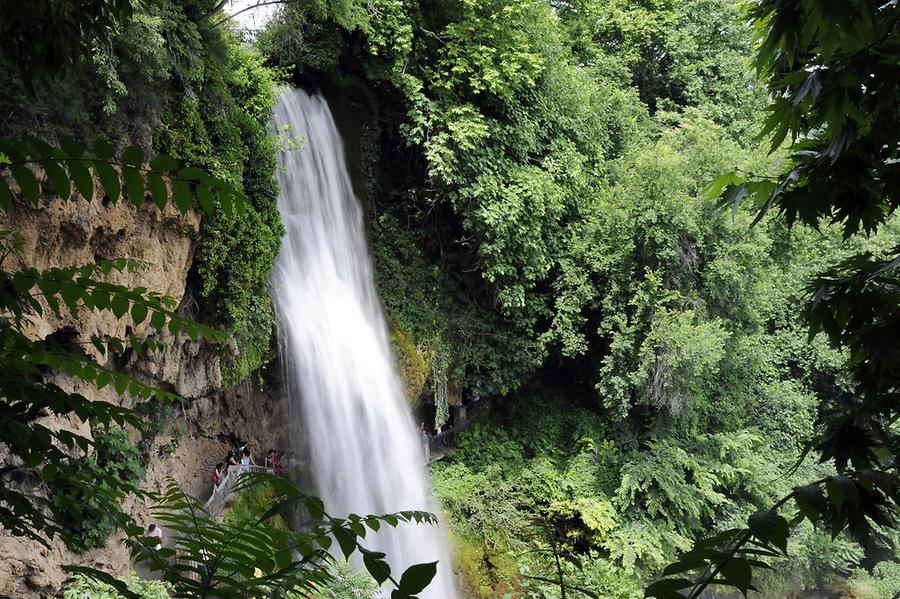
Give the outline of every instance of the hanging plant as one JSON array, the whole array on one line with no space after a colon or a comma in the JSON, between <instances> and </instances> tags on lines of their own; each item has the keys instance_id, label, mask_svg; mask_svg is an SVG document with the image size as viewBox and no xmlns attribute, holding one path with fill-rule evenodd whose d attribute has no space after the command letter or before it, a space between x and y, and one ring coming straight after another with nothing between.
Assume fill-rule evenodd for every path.
<instances>
[{"instance_id":1,"label":"hanging plant","mask_svg":"<svg viewBox=\"0 0 900 599\"><path fill-rule=\"evenodd\" d=\"M448 362L445 352L439 349L434 360L432 374L434 394L435 416L434 427L437 431L449 420L448 387L447 372L448 374Z\"/></svg>"}]
</instances>

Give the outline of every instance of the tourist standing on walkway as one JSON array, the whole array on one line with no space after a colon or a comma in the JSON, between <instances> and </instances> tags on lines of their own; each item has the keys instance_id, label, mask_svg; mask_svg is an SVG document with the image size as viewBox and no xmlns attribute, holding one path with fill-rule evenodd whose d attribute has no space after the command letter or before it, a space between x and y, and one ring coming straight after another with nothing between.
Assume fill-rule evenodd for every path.
<instances>
[{"instance_id":1,"label":"tourist standing on walkway","mask_svg":"<svg viewBox=\"0 0 900 599\"><path fill-rule=\"evenodd\" d=\"M201 561L199 565L200 577L201 577L200 584L201 589L204 590L208 589L211 581L211 570L209 566L210 557L205 547L200 549L200 553Z\"/></svg>"},{"instance_id":2,"label":"tourist standing on walkway","mask_svg":"<svg viewBox=\"0 0 900 599\"><path fill-rule=\"evenodd\" d=\"M219 486L223 478L225 470L224 464L220 462L214 468L214 470L211 476L211 479L214 485L214 489Z\"/></svg>"},{"instance_id":3,"label":"tourist standing on walkway","mask_svg":"<svg viewBox=\"0 0 900 599\"><path fill-rule=\"evenodd\" d=\"M280 476L282 469L282 461L284 457L284 452L282 451L280 452L276 452L272 462L275 476Z\"/></svg>"},{"instance_id":4,"label":"tourist standing on walkway","mask_svg":"<svg viewBox=\"0 0 900 599\"><path fill-rule=\"evenodd\" d=\"M154 548L156 550L162 549L162 530L153 523L151 523L148 528L146 536L156 538L158 542Z\"/></svg>"},{"instance_id":5,"label":"tourist standing on walkway","mask_svg":"<svg viewBox=\"0 0 900 599\"><path fill-rule=\"evenodd\" d=\"M420 439L423 449L424 457L424 461L427 465L430 459L430 446L428 433L427 433L424 422L420 423L419 432Z\"/></svg>"}]
</instances>

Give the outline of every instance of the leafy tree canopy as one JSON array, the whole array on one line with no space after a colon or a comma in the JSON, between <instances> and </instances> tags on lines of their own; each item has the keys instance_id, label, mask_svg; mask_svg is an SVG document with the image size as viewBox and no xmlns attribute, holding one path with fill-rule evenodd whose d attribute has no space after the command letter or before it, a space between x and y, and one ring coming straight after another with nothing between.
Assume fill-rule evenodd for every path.
<instances>
[{"instance_id":1,"label":"leafy tree canopy","mask_svg":"<svg viewBox=\"0 0 900 599\"><path fill-rule=\"evenodd\" d=\"M371 207L379 286L392 317L414 344L449 354L451 384L510 402L535 416L521 389L537 381L567 395L568 406L586 407L609 424L593 441L609 441L625 457L621 470L583 475L607 486L562 497L552 485L522 499L532 480L480 466L483 460L463 451L456 469L435 468L438 488L445 483L472 578L504 571L504 547L490 547L490 535L506 535L477 502L498 507L498 521L551 515L552 543L533 539L530 547L598 557L614 564L593 579L625 570L649 582L681 551L686 558L650 591L662 596L698 595L709 581L773 589L793 578L811 587L822 573L860 558L840 535L849 528L860 537L884 534L896 491L891 456L896 353L887 341L896 336L896 238L891 174L896 162L895 31L895 3L758 2L743 6L726 0L473 2L435 1L411 3L377 2L287 6L259 43L274 63L294 66L298 81L323 81L373 110L361 128L366 201ZM561 441L541 431L528 431L542 441L516 455L516 441L501 434L478 449L496 462L527 463L537 481L559 466ZM510 568L557 581L566 570L524 560ZM837 540L828 546L811 524L825 521ZM797 460L809 440L822 462ZM778 564L776 574L757 574L763 560ZM786 550L803 557L792 564L774 559ZM829 334L806 343L810 324ZM565 530L583 530L585 541L565 538ZM770 148L757 148L756 134L771 140ZM639 548L626 541L637 536L648 541ZM703 540L710 528L722 536Z\"/></svg>"}]
</instances>

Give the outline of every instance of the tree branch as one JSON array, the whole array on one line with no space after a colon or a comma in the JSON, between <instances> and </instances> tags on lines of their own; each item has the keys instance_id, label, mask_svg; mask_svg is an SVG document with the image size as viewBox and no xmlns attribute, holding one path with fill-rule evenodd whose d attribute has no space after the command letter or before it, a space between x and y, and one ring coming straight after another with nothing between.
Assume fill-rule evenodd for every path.
<instances>
[{"instance_id":1,"label":"tree branch","mask_svg":"<svg viewBox=\"0 0 900 599\"><path fill-rule=\"evenodd\" d=\"M231 0L220 0L216 6L212 8L212 9L202 16L201 20L206 21L215 14L224 8L224 6Z\"/></svg>"},{"instance_id":2,"label":"tree branch","mask_svg":"<svg viewBox=\"0 0 900 599\"><path fill-rule=\"evenodd\" d=\"M302 0L269 0L267 1L259 1L252 5L244 8L234 13L229 14L211 24L212 28L218 27L229 20L245 12L261 7L271 5L276 5L283 4L281 5L292 4ZM226 4L227 0L224 1L219 4Z\"/></svg>"}]
</instances>

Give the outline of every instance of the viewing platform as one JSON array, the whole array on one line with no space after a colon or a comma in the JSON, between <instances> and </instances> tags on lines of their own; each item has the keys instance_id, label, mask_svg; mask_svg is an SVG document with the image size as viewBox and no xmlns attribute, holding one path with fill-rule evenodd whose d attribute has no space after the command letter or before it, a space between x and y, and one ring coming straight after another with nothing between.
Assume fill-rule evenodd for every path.
<instances>
[{"instance_id":1,"label":"viewing platform","mask_svg":"<svg viewBox=\"0 0 900 599\"><path fill-rule=\"evenodd\" d=\"M226 473L221 479L218 485L215 485L211 495L204 504L204 508L212 519L218 518L228 504L242 473L249 472L274 474L274 469L261 466L243 465L232 465L227 468Z\"/></svg>"}]
</instances>

